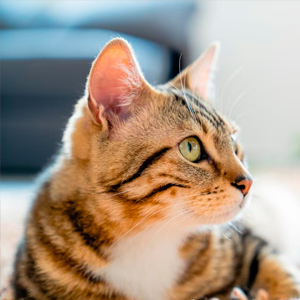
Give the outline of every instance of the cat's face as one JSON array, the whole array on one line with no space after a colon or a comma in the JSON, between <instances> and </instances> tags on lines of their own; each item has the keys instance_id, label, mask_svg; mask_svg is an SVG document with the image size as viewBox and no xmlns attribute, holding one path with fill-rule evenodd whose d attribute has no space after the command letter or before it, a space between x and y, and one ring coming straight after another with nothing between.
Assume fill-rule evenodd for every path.
<instances>
[{"instance_id":1,"label":"cat's face","mask_svg":"<svg viewBox=\"0 0 300 300\"><path fill-rule=\"evenodd\" d=\"M205 224L220 223L233 219L243 207L247 199L252 180L243 163L243 152L239 144L235 139L236 128L231 122L217 112L206 98L208 82L216 50L214 46L199 60L171 82L155 88L148 85L142 76L128 44L122 40L115 40L106 46L93 65L88 84L89 110L84 106L84 116L89 119L83 127L89 127L86 133L89 139L77 141L74 137L74 148L83 148L82 143L89 144L85 151L88 162L89 185L110 200L111 208L128 219L140 220L151 213L156 221L169 219L181 215L181 221L189 220L193 223ZM193 77L193 71L202 81L198 86L192 84L197 80Z\"/></svg>"}]
</instances>

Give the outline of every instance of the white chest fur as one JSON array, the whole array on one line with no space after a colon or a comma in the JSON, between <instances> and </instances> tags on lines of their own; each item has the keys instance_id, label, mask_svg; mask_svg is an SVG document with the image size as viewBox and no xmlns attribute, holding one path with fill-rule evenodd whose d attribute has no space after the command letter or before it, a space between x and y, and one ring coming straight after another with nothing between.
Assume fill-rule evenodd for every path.
<instances>
[{"instance_id":1,"label":"white chest fur","mask_svg":"<svg viewBox=\"0 0 300 300\"><path fill-rule=\"evenodd\" d=\"M173 222L156 224L134 236L122 238L113 248L111 252L113 259L109 266L100 272L102 276L116 288L120 292L126 295L129 299L140 300L162 300L167 299L167 294L176 281L176 280L184 270L185 263L180 257L178 250L188 233L186 229L182 229Z\"/></svg>"}]
</instances>

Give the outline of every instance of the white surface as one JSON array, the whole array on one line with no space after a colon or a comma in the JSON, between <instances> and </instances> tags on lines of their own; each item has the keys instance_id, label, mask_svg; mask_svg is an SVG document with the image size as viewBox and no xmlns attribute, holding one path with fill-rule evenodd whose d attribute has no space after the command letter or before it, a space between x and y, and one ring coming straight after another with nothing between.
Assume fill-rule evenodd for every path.
<instances>
[{"instance_id":1,"label":"white surface","mask_svg":"<svg viewBox=\"0 0 300 300\"><path fill-rule=\"evenodd\" d=\"M0 239L1 251L1 287L5 285L7 280L7 275L11 273L12 268L12 264L18 243L20 242L24 227L26 215L32 201L31 201L34 189L33 181L29 179L1 179L0 186L1 216L1 235Z\"/></svg>"}]
</instances>

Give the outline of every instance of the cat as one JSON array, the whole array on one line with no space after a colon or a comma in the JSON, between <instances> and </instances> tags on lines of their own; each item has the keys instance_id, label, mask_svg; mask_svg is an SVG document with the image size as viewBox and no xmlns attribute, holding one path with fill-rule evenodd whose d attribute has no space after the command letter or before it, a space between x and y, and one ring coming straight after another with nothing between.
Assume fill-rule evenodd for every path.
<instances>
[{"instance_id":1,"label":"cat","mask_svg":"<svg viewBox=\"0 0 300 300\"><path fill-rule=\"evenodd\" d=\"M222 300L229 298L235 286L240 287L246 295L263 300L267 292L270 300L300 297L300 285L297 277L265 241L251 232L242 222L235 229L228 225L245 207L251 195L252 179L244 163L244 153L240 142L236 140L237 126L227 118L216 111L210 101L212 74L215 68L219 50L218 44L213 44L193 63L170 82L154 87L145 80L129 43L123 39L117 38L110 41L102 50L94 62L87 81L85 96L79 100L65 130L62 147L56 161L45 173L27 222L24 238L17 253L13 283L15 299L89 300L100 299L170 300L207 299L215 297ZM261 289L267 291L261 298Z\"/></svg>"}]
</instances>

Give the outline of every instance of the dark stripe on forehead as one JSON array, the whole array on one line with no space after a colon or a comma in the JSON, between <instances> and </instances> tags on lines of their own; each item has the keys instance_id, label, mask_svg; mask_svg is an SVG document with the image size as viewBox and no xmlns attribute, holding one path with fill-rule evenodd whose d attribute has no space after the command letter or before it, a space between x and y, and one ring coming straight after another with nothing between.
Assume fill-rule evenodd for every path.
<instances>
[{"instance_id":1,"label":"dark stripe on forehead","mask_svg":"<svg viewBox=\"0 0 300 300\"><path fill-rule=\"evenodd\" d=\"M191 101L192 98L193 103L203 111L204 111L216 122L217 126L217 128L224 126L225 124L224 122L212 107L210 107L210 111L205 105L205 100L202 99L195 94L190 92L191 91L186 90L184 93L188 96Z\"/></svg>"},{"instance_id":2,"label":"dark stripe on forehead","mask_svg":"<svg viewBox=\"0 0 300 300\"><path fill-rule=\"evenodd\" d=\"M203 99L199 98L196 94L191 93L189 90L185 90L179 91L172 88L172 89L169 90L174 94L175 98L177 101L181 101L182 105L187 106L187 104L185 98L199 108L199 109L200 110L195 112L198 113L204 118L212 124L216 129L221 130L219 129L224 130L223 126L224 122L212 108L208 109L204 103L205 103Z\"/></svg>"},{"instance_id":3,"label":"dark stripe on forehead","mask_svg":"<svg viewBox=\"0 0 300 300\"><path fill-rule=\"evenodd\" d=\"M199 110L201 111L196 112L198 113L204 118L211 123L214 127L218 129L220 125L219 123L214 120L214 118L211 118L209 113L208 115L206 112Z\"/></svg>"},{"instance_id":4,"label":"dark stripe on forehead","mask_svg":"<svg viewBox=\"0 0 300 300\"><path fill-rule=\"evenodd\" d=\"M192 117L196 122L197 120L195 114L195 112L193 108L190 103L190 99L189 101L183 92L175 90L177 91L173 91L174 96L175 94L175 99L181 101L181 104L186 107L187 107L192 116Z\"/></svg>"},{"instance_id":5,"label":"dark stripe on forehead","mask_svg":"<svg viewBox=\"0 0 300 300\"><path fill-rule=\"evenodd\" d=\"M141 165L136 173L134 174L124 181L120 182L117 184L111 186L109 192L116 192L121 186L125 184L133 181L143 174L143 172L161 158L162 158L167 151L171 149L167 147L162 149L161 149L148 157Z\"/></svg>"}]
</instances>

